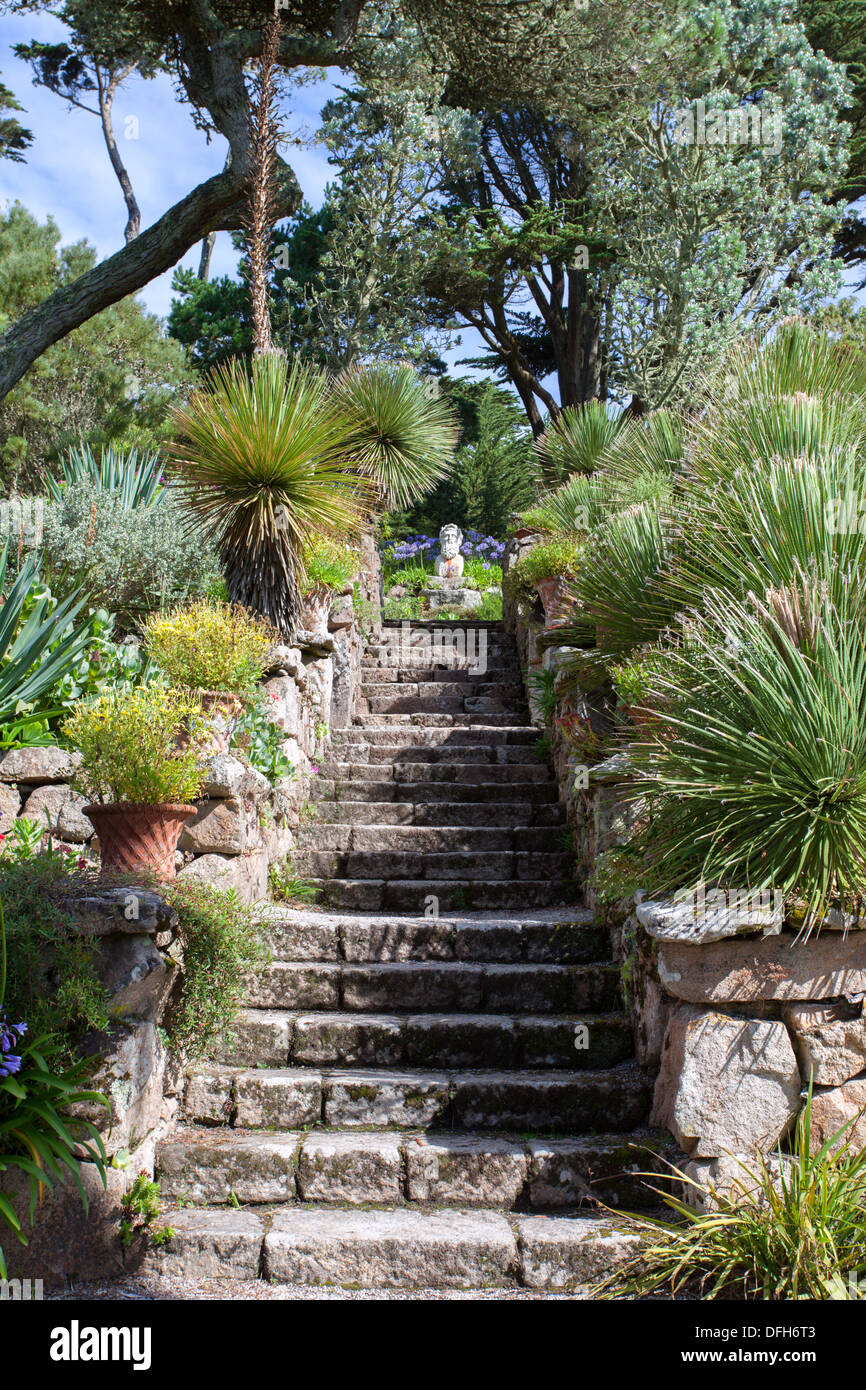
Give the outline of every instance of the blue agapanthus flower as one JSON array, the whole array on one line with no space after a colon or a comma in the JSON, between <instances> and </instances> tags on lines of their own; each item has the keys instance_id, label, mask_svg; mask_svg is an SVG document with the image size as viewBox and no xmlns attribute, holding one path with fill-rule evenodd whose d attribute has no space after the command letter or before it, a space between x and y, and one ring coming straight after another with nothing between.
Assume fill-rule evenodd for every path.
<instances>
[{"instance_id":1,"label":"blue agapanthus flower","mask_svg":"<svg viewBox=\"0 0 866 1390\"><path fill-rule=\"evenodd\" d=\"M20 1040L27 1031L26 1023L10 1024L6 1021L5 1011L0 1010L0 1078L9 1076L19 1072L22 1064L21 1056L16 1054L13 1049L17 1048Z\"/></svg>"}]
</instances>

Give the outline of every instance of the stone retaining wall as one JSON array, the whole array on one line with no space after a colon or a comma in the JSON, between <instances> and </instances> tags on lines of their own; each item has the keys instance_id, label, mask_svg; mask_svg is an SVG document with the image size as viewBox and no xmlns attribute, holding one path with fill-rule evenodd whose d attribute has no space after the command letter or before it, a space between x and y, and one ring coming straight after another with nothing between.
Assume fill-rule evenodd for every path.
<instances>
[{"instance_id":1,"label":"stone retaining wall","mask_svg":"<svg viewBox=\"0 0 866 1390\"><path fill-rule=\"evenodd\" d=\"M642 896L605 907L617 947L638 1060L656 1074L653 1122L674 1134L691 1176L719 1187L744 1174L731 1155L770 1154L790 1132L812 1081L812 1139L820 1144L848 1121L857 1120L850 1134L856 1148L866 1146L866 999L866 921L831 922L807 940L799 938L778 903L714 898L709 892L697 900L658 902ZM586 766L554 725L552 754L581 869L588 880L602 853L625 843L639 811L624 752ZM516 636L524 672L558 668L558 649L539 650L538 640L546 625L541 601L534 607L505 602L505 623ZM609 730L598 693L584 691L572 705L601 734ZM533 539L510 542L505 560L506 572Z\"/></svg>"},{"instance_id":2,"label":"stone retaining wall","mask_svg":"<svg viewBox=\"0 0 866 1390\"><path fill-rule=\"evenodd\" d=\"M99 940L97 970L109 996L110 1029L85 1040L83 1052L100 1057L91 1084L110 1098L111 1115L96 1107L91 1117L100 1127L111 1163L105 1189L93 1164L82 1163L82 1179L91 1207L87 1215L71 1183L47 1192L24 1247L3 1238L11 1276L60 1283L67 1279L109 1278L123 1269L119 1232L122 1196L141 1172L153 1177L155 1145L173 1128L184 1059L167 1057L159 1028L182 962L176 937L177 915L157 894L142 889L124 888L97 892L73 905L79 934ZM264 684L271 719L285 731L284 751L294 766L294 775L274 785L239 756L218 751L208 761L206 782L196 818L187 823L180 843L178 879L191 878L234 890L248 903L267 897L269 864L290 854L318 757L325 756L331 730L350 725L360 670L362 638L350 597L344 594L325 607L318 630L301 634L296 646L275 648ZM9 750L0 759L0 833L6 833L19 815L48 822L55 843L90 862L98 863L98 843L83 809L86 800L70 786L77 755L56 747ZM378 558L372 546L360 587L378 599ZM3 1188L26 1217L27 1185L4 1173Z\"/></svg>"},{"instance_id":3,"label":"stone retaining wall","mask_svg":"<svg viewBox=\"0 0 866 1390\"><path fill-rule=\"evenodd\" d=\"M325 754L331 729L350 726L360 669L362 641L349 595L341 595L323 610L321 630L302 633L295 647L275 646L263 685L268 717L286 733L282 748L295 771L274 785L236 752L219 752L210 757L197 816L186 824L179 843L177 863L178 878L192 878L236 890L243 901L252 902L267 896L269 866L292 852L300 815L320 758ZM70 786L78 756L58 747L12 749L0 756L0 834L7 834L16 818L25 817L43 823L59 846L89 862L98 863L98 841L83 808L88 800Z\"/></svg>"}]
</instances>

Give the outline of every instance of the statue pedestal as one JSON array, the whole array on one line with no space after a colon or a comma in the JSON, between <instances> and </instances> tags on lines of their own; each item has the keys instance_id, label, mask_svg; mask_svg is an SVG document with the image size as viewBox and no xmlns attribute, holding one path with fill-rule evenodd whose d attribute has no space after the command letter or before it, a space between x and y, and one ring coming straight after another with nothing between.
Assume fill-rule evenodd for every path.
<instances>
[{"instance_id":1,"label":"statue pedestal","mask_svg":"<svg viewBox=\"0 0 866 1390\"><path fill-rule=\"evenodd\" d=\"M483 596L479 590L464 588L460 578L448 578L431 576L422 592L424 597L432 607L448 608L470 612L481 605Z\"/></svg>"}]
</instances>

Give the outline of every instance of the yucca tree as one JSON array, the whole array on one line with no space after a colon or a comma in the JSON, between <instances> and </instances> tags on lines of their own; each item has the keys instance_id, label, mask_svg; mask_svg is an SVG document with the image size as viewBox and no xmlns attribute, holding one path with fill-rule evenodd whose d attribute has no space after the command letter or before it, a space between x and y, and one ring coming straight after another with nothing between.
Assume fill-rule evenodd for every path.
<instances>
[{"instance_id":1,"label":"yucca tree","mask_svg":"<svg viewBox=\"0 0 866 1390\"><path fill-rule=\"evenodd\" d=\"M345 434L344 455L347 465L368 484L381 507L388 510L406 509L431 491L452 467L459 430L456 417L447 400L434 394L412 366L376 364L351 367L334 383L333 408Z\"/></svg>"},{"instance_id":2,"label":"yucca tree","mask_svg":"<svg viewBox=\"0 0 866 1390\"><path fill-rule=\"evenodd\" d=\"M266 617L287 639L295 635L302 621L303 549L318 536L353 537L359 529L364 487L345 467L346 427L330 404L327 380L321 372L296 361L288 371L283 357L263 353L246 366L234 361L217 369L206 386L173 412L179 441L172 449L179 487L204 532L217 546L231 599Z\"/></svg>"}]
</instances>

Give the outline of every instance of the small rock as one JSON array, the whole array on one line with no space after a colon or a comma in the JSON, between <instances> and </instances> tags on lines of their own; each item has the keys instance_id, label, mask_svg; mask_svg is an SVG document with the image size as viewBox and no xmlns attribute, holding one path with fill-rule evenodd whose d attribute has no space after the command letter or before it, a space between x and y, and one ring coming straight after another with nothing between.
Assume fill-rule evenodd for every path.
<instances>
[{"instance_id":1,"label":"small rock","mask_svg":"<svg viewBox=\"0 0 866 1390\"><path fill-rule=\"evenodd\" d=\"M18 815L21 807L21 798L19 792L14 786L7 783L0 783L0 834L8 834L11 828L12 823Z\"/></svg>"},{"instance_id":2,"label":"small rock","mask_svg":"<svg viewBox=\"0 0 866 1390\"><path fill-rule=\"evenodd\" d=\"M68 781L81 762L80 753L53 746L46 747L16 748L8 751L0 757L0 780L7 782L29 783L36 784Z\"/></svg>"},{"instance_id":3,"label":"small rock","mask_svg":"<svg viewBox=\"0 0 866 1390\"><path fill-rule=\"evenodd\" d=\"M783 1018L794 1034L794 1040L805 1082L811 1078L815 1085L839 1086L866 1069L866 1016L861 1005L851 1006L846 1003L824 1004L805 1003L784 1006Z\"/></svg>"},{"instance_id":4,"label":"small rock","mask_svg":"<svg viewBox=\"0 0 866 1390\"><path fill-rule=\"evenodd\" d=\"M731 1017L717 1012L681 1006L673 1011L668 1027L654 1097L654 1123L669 1129L680 1146L693 1157L716 1157L725 1152L768 1152L787 1131L799 1108L801 1082L795 1054L784 1023Z\"/></svg>"},{"instance_id":5,"label":"small rock","mask_svg":"<svg viewBox=\"0 0 866 1390\"><path fill-rule=\"evenodd\" d=\"M29 795L21 815L39 822L60 839L82 844L93 838L94 826L82 809L88 804L86 798L76 793L66 784L40 786Z\"/></svg>"},{"instance_id":6,"label":"small rock","mask_svg":"<svg viewBox=\"0 0 866 1390\"><path fill-rule=\"evenodd\" d=\"M766 936L781 933L784 919L784 905L782 901L774 905L769 894L765 903L755 900L759 895L743 895L741 902L730 902L727 892L720 890L718 896L711 891L699 900L693 902L691 894L686 902L645 900L636 906L636 916L648 934L658 940L703 944L743 934L760 931Z\"/></svg>"},{"instance_id":7,"label":"small rock","mask_svg":"<svg viewBox=\"0 0 866 1390\"><path fill-rule=\"evenodd\" d=\"M267 799L271 791L270 783L263 774L229 753L218 753L211 757L206 764L206 779L202 789L202 797L210 799L248 799L257 804Z\"/></svg>"},{"instance_id":8,"label":"small rock","mask_svg":"<svg viewBox=\"0 0 866 1390\"><path fill-rule=\"evenodd\" d=\"M201 882L224 891L234 889L243 903L256 902L266 897L268 884L268 855L261 849L250 853L228 857L213 853L203 854L185 865L177 874L177 881L191 880Z\"/></svg>"},{"instance_id":9,"label":"small rock","mask_svg":"<svg viewBox=\"0 0 866 1390\"><path fill-rule=\"evenodd\" d=\"M813 1092L811 1111L811 1137L814 1148L822 1145L846 1125L850 1126L840 1137L835 1146L837 1150L849 1142L854 1153L866 1149L866 1076L860 1076L830 1090Z\"/></svg>"},{"instance_id":10,"label":"small rock","mask_svg":"<svg viewBox=\"0 0 866 1390\"><path fill-rule=\"evenodd\" d=\"M196 816L185 823L179 841L179 849L183 852L202 854L239 855L255 840L254 827L250 825L242 803L233 799L199 803Z\"/></svg>"}]
</instances>

